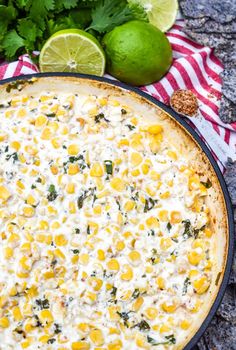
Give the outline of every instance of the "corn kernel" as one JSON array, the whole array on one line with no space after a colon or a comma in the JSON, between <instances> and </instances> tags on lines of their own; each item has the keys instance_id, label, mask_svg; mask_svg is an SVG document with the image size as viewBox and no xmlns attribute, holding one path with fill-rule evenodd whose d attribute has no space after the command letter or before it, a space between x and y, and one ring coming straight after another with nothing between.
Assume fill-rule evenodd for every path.
<instances>
[{"instance_id":1,"label":"corn kernel","mask_svg":"<svg viewBox=\"0 0 236 350\"><path fill-rule=\"evenodd\" d=\"M121 350L123 347L122 341L118 339L116 340L115 340L108 344L107 349L108 350Z\"/></svg>"},{"instance_id":2,"label":"corn kernel","mask_svg":"<svg viewBox=\"0 0 236 350\"><path fill-rule=\"evenodd\" d=\"M172 246L172 242L171 238L167 237L169 238L164 238L162 237L160 241L160 247L162 250L166 250L170 248Z\"/></svg>"},{"instance_id":3,"label":"corn kernel","mask_svg":"<svg viewBox=\"0 0 236 350\"><path fill-rule=\"evenodd\" d=\"M17 306L12 309L14 320L18 322L22 320L23 318L20 308Z\"/></svg>"},{"instance_id":4,"label":"corn kernel","mask_svg":"<svg viewBox=\"0 0 236 350\"><path fill-rule=\"evenodd\" d=\"M141 260L141 256L139 252L134 250L132 251L131 251L128 255L131 263L135 265L139 264L140 260Z\"/></svg>"},{"instance_id":5,"label":"corn kernel","mask_svg":"<svg viewBox=\"0 0 236 350\"><path fill-rule=\"evenodd\" d=\"M67 245L68 241L65 236L66 235L60 234L58 235L56 235L54 239L54 242L56 246L63 246Z\"/></svg>"},{"instance_id":6,"label":"corn kernel","mask_svg":"<svg viewBox=\"0 0 236 350\"><path fill-rule=\"evenodd\" d=\"M23 210L23 215L26 217L33 217L35 213L35 209L32 207L24 207Z\"/></svg>"},{"instance_id":7,"label":"corn kernel","mask_svg":"<svg viewBox=\"0 0 236 350\"><path fill-rule=\"evenodd\" d=\"M198 253L199 252L194 251L190 251L192 252L188 253L188 255L187 255L189 263L195 266L199 264L203 257L203 255Z\"/></svg>"},{"instance_id":8,"label":"corn kernel","mask_svg":"<svg viewBox=\"0 0 236 350\"><path fill-rule=\"evenodd\" d=\"M5 247L3 251L4 257L5 259L9 259L13 256L14 252L12 248L10 247L6 247L6 249Z\"/></svg>"},{"instance_id":9,"label":"corn kernel","mask_svg":"<svg viewBox=\"0 0 236 350\"><path fill-rule=\"evenodd\" d=\"M123 281L130 281L133 277L133 271L131 267L127 264L126 264L122 267L124 268L124 272L120 275L122 276L120 276Z\"/></svg>"},{"instance_id":10,"label":"corn kernel","mask_svg":"<svg viewBox=\"0 0 236 350\"><path fill-rule=\"evenodd\" d=\"M118 241L116 244L116 248L118 251L122 251L125 247L125 245L124 241Z\"/></svg>"},{"instance_id":11,"label":"corn kernel","mask_svg":"<svg viewBox=\"0 0 236 350\"><path fill-rule=\"evenodd\" d=\"M165 302L161 304L161 306L163 310L164 311L168 313L172 313L175 312L176 308L177 310L178 304L174 302L170 303L171 302Z\"/></svg>"},{"instance_id":12,"label":"corn kernel","mask_svg":"<svg viewBox=\"0 0 236 350\"><path fill-rule=\"evenodd\" d=\"M97 329L95 329L91 331L89 335L90 339L96 346L100 346L104 344L104 337L101 330Z\"/></svg>"},{"instance_id":13,"label":"corn kernel","mask_svg":"<svg viewBox=\"0 0 236 350\"><path fill-rule=\"evenodd\" d=\"M47 309L43 309L43 310L39 312L38 316L43 325L51 325L49 324L53 323L54 319L52 313Z\"/></svg>"},{"instance_id":14,"label":"corn kernel","mask_svg":"<svg viewBox=\"0 0 236 350\"><path fill-rule=\"evenodd\" d=\"M123 180L119 178L114 177L110 182L110 186L115 190L119 192L123 191L125 188L125 184Z\"/></svg>"},{"instance_id":15,"label":"corn kernel","mask_svg":"<svg viewBox=\"0 0 236 350\"><path fill-rule=\"evenodd\" d=\"M182 221L182 217L180 212L178 211L172 211L170 214L170 223L172 224L176 224L181 222Z\"/></svg>"},{"instance_id":16,"label":"corn kernel","mask_svg":"<svg viewBox=\"0 0 236 350\"><path fill-rule=\"evenodd\" d=\"M161 222L162 221L163 222L168 221L168 211L166 210L161 210L158 214L158 216Z\"/></svg>"},{"instance_id":17,"label":"corn kernel","mask_svg":"<svg viewBox=\"0 0 236 350\"><path fill-rule=\"evenodd\" d=\"M0 328L8 328L10 325L9 319L6 317L1 317L0 320Z\"/></svg>"},{"instance_id":18,"label":"corn kernel","mask_svg":"<svg viewBox=\"0 0 236 350\"><path fill-rule=\"evenodd\" d=\"M90 176L95 177L100 177L104 175L104 169L102 165L99 163L97 162L93 164L90 171Z\"/></svg>"},{"instance_id":19,"label":"corn kernel","mask_svg":"<svg viewBox=\"0 0 236 350\"><path fill-rule=\"evenodd\" d=\"M126 212L133 210L135 206L135 202L131 200L129 200L125 203L124 207L125 211L128 211Z\"/></svg>"},{"instance_id":20,"label":"corn kernel","mask_svg":"<svg viewBox=\"0 0 236 350\"><path fill-rule=\"evenodd\" d=\"M190 322L186 320L182 320L180 323L180 327L184 330L188 330L191 324L190 323Z\"/></svg>"},{"instance_id":21,"label":"corn kernel","mask_svg":"<svg viewBox=\"0 0 236 350\"><path fill-rule=\"evenodd\" d=\"M136 152L133 152L131 155L131 163L133 167L135 167L141 164L141 163L143 159L140 153Z\"/></svg>"},{"instance_id":22,"label":"corn kernel","mask_svg":"<svg viewBox=\"0 0 236 350\"><path fill-rule=\"evenodd\" d=\"M208 289L210 285L210 282L208 281L206 276L202 276L202 277L198 279L193 282L193 286L197 293L198 294L200 295L206 292Z\"/></svg>"},{"instance_id":23,"label":"corn kernel","mask_svg":"<svg viewBox=\"0 0 236 350\"><path fill-rule=\"evenodd\" d=\"M4 201L8 200L11 196L11 194L7 188L3 186L0 186L0 199Z\"/></svg>"},{"instance_id":24,"label":"corn kernel","mask_svg":"<svg viewBox=\"0 0 236 350\"><path fill-rule=\"evenodd\" d=\"M80 254L79 257L79 262L83 265L87 265L89 261L89 255L85 253L84 254Z\"/></svg>"},{"instance_id":25,"label":"corn kernel","mask_svg":"<svg viewBox=\"0 0 236 350\"><path fill-rule=\"evenodd\" d=\"M72 144L68 146L67 151L69 155L74 156L78 154L79 153L79 149L78 145L74 144Z\"/></svg>"},{"instance_id":26,"label":"corn kernel","mask_svg":"<svg viewBox=\"0 0 236 350\"><path fill-rule=\"evenodd\" d=\"M157 309L153 307L147 307L149 308L145 309L144 313L146 317L150 320L153 320L157 317L158 313Z\"/></svg>"},{"instance_id":27,"label":"corn kernel","mask_svg":"<svg viewBox=\"0 0 236 350\"><path fill-rule=\"evenodd\" d=\"M144 301L143 297L139 297L133 302L132 307L132 311L136 312L140 309L144 302Z\"/></svg>"},{"instance_id":28,"label":"corn kernel","mask_svg":"<svg viewBox=\"0 0 236 350\"><path fill-rule=\"evenodd\" d=\"M105 252L103 250L99 249L98 248L97 255L97 256L100 261L104 261L106 257L105 256Z\"/></svg>"},{"instance_id":29,"label":"corn kernel","mask_svg":"<svg viewBox=\"0 0 236 350\"><path fill-rule=\"evenodd\" d=\"M76 164L70 163L68 167L67 173L69 174L67 175L77 175L75 174L79 173L79 168L78 164Z\"/></svg>"},{"instance_id":30,"label":"corn kernel","mask_svg":"<svg viewBox=\"0 0 236 350\"><path fill-rule=\"evenodd\" d=\"M158 278L157 276L156 283L159 288L159 289L164 290L165 288L165 281L163 277L159 276Z\"/></svg>"},{"instance_id":31,"label":"corn kernel","mask_svg":"<svg viewBox=\"0 0 236 350\"><path fill-rule=\"evenodd\" d=\"M155 135L160 133L163 132L163 127L160 125L152 125L148 127L147 130L148 133L153 134Z\"/></svg>"},{"instance_id":32,"label":"corn kernel","mask_svg":"<svg viewBox=\"0 0 236 350\"><path fill-rule=\"evenodd\" d=\"M107 267L108 269L113 271L118 272L120 268L119 262L115 259L113 258L114 259L110 259L107 263Z\"/></svg>"},{"instance_id":33,"label":"corn kernel","mask_svg":"<svg viewBox=\"0 0 236 350\"><path fill-rule=\"evenodd\" d=\"M90 344L84 341L76 341L78 342L73 342L71 345L71 349L74 350L89 350L90 348Z\"/></svg>"}]
</instances>

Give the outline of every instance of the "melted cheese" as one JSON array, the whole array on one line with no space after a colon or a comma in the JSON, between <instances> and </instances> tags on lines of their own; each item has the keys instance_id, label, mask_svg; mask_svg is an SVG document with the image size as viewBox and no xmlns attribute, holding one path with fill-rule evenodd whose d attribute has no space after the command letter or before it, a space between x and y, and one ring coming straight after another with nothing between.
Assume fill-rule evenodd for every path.
<instances>
[{"instance_id":1,"label":"melted cheese","mask_svg":"<svg viewBox=\"0 0 236 350\"><path fill-rule=\"evenodd\" d=\"M162 126L158 124L148 124L144 116L134 114L131 108L104 97L63 94L59 95L46 92L38 96L18 96L7 103L0 110L1 125L0 138L0 309L0 349L50 349L67 350L106 349L110 350L129 349L173 349L184 340L206 299L207 291L211 283L213 258L208 212L205 200L208 191L189 162L187 157L170 144Z\"/></svg>"}]
</instances>

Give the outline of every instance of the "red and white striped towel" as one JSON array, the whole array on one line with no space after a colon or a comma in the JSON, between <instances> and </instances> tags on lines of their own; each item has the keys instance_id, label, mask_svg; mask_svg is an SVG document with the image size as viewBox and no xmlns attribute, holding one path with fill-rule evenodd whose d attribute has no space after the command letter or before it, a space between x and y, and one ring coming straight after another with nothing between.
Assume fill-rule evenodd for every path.
<instances>
[{"instance_id":1,"label":"red and white striped towel","mask_svg":"<svg viewBox=\"0 0 236 350\"><path fill-rule=\"evenodd\" d=\"M236 139L236 123L229 124L225 124L219 119L219 111L222 83L219 75L223 69L221 62L214 56L213 49L201 46L187 37L183 32L184 20L179 19L167 34L169 40L172 46L174 59L171 68L165 77L158 82L141 88L144 91L148 93L157 99L167 104L169 103L169 98L176 89L190 89L198 96L200 111L203 117L211 123L205 126L210 125L212 133L218 133L224 142L228 144L231 149L235 151ZM39 71L37 65L33 64L28 55L22 55L18 61L7 64L0 65L0 79L4 79L23 74L31 74ZM216 158L216 149L211 146L211 150L222 170L225 170L221 163L221 159ZM195 127L193 119L192 127Z\"/></svg>"}]
</instances>

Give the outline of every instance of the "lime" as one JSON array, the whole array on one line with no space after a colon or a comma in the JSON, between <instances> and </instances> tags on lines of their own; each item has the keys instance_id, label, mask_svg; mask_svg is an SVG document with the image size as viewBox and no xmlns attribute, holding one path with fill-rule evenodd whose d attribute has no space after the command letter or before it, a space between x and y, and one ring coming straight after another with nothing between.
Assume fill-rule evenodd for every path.
<instances>
[{"instance_id":1,"label":"lime","mask_svg":"<svg viewBox=\"0 0 236 350\"><path fill-rule=\"evenodd\" d=\"M170 44L164 33L149 23L135 20L126 23L114 29L109 33L104 36L103 41L107 59L107 71L116 78L132 85L145 85L158 80L168 71L172 61L172 52Z\"/></svg>"},{"instance_id":2,"label":"lime","mask_svg":"<svg viewBox=\"0 0 236 350\"><path fill-rule=\"evenodd\" d=\"M41 51L39 61L40 68L41 72L75 72L100 76L104 75L105 63L105 55L103 50L97 39L90 34L78 29L68 29L59 31L51 36L46 42Z\"/></svg>"},{"instance_id":3,"label":"lime","mask_svg":"<svg viewBox=\"0 0 236 350\"><path fill-rule=\"evenodd\" d=\"M142 6L147 14L150 23L157 27L158 28L162 31L165 32L170 29L173 25L175 21L177 15L178 9L178 1L176 0L129 0L127 1L131 4L137 4Z\"/></svg>"}]
</instances>

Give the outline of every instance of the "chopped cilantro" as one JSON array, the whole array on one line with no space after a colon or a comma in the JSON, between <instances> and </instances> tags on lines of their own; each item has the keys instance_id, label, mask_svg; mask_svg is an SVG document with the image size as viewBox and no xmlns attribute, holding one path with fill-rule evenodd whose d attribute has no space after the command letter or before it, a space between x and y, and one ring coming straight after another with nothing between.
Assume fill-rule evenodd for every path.
<instances>
[{"instance_id":1,"label":"chopped cilantro","mask_svg":"<svg viewBox=\"0 0 236 350\"><path fill-rule=\"evenodd\" d=\"M104 117L106 116L102 113L99 113L99 114L95 116L95 122L98 123L102 121L100 120L103 120L107 122L109 122L109 120Z\"/></svg>"},{"instance_id":2,"label":"chopped cilantro","mask_svg":"<svg viewBox=\"0 0 236 350\"><path fill-rule=\"evenodd\" d=\"M113 286L110 294L114 296L116 296L117 290L118 289L114 286Z\"/></svg>"},{"instance_id":3,"label":"chopped cilantro","mask_svg":"<svg viewBox=\"0 0 236 350\"><path fill-rule=\"evenodd\" d=\"M189 277L186 277L184 283L182 294L182 295L186 295L188 290L188 286L192 285L191 284Z\"/></svg>"},{"instance_id":4,"label":"chopped cilantro","mask_svg":"<svg viewBox=\"0 0 236 350\"><path fill-rule=\"evenodd\" d=\"M104 161L105 165L106 171L108 175L112 175L113 173L113 164L111 160L106 160Z\"/></svg>"},{"instance_id":5,"label":"chopped cilantro","mask_svg":"<svg viewBox=\"0 0 236 350\"><path fill-rule=\"evenodd\" d=\"M149 211L154 208L155 204L159 201L157 200L155 200L150 197L147 199L145 199L145 203L144 210L145 213Z\"/></svg>"},{"instance_id":6,"label":"chopped cilantro","mask_svg":"<svg viewBox=\"0 0 236 350\"><path fill-rule=\"evenodd\" d=\"M41 310L44 309L48 309L49 307L49 303L48 299L44 298L45 299L37 299L35 300L37 307L38 305Z\"/></svg>"},{"instance_id":7,"label":"chopped cilantro","mask_svg":"<svg viewBox=\"0 0 236 350\"><path fill-rule=\"evenodd\" d=\"M57 193L54 185L52 183L49 187L48 192L49 190L49 194L47 196L48 201L53 201L57 198L58 194Z\"/></svg>"},{"instance_id":8,"label":"chopped cilantro","mask_svg":"<svg viewBox=\"0 0 236 350\"><path fill-rule=\"evenodd\" d=\"M140 295L140 291L137 287L132 294L132 298L135 299L139 297Z\"/></svg>"},{"instance_id":9,"label":"chopped cilantro","mask_svg":"<svg viewBox=\"0 0 236 350\"><path fill-rule=\"evenodd\" d=\"M143 320L133 326L131 327L134 328L139 328L140 331L149 331L151 329L148 323L146 322L148 321Z\"/></svg>"},{"instance_id":10,"label":"chopped cilantro","mask_svg":"<svg viewBox=\"0 0 236 350\"><path fill-rule=\"evenodd\" d=\"M163 345L167 345L176 344L176 339L173 334L172 335L166 336L165 337L166 341L162 342L158 342L154 339L148 335L147 338L148 343L149 343L154 346Z\"/></svg>"},{"instance_id":11,"label":"chopped cilantro","mask_svg":"<svg viewBox=\"0 0 236 350\"><path fill-rule=\"evenodd\" d=\"M201 181L200 183L205 187L208 189L212 187L212 184L210 180L208 179L207 178L207 182L205 182Z\"/></svg>"},{"instance_id":12,"label":"chopped cilantro","mask_svg":"<svg viewBox=\"0 0 236 350\"><path fill-rule=\"evenodd\" d=\"M170 231L172 227L171 223L169 222L168 221L167 226L168 231Z\"/></svg>"},{"instance_id":13,"label":"chopped cilantro","mask_svg":"<svg viewBox=\"0 0 236 350\"><path fill-rule=\"evenodd\" d=\"M130 129L128 130L132 130L131 131L135 129L136 127L133 125L129 124L125 125Z\"/></svg>"}]
</instances>

